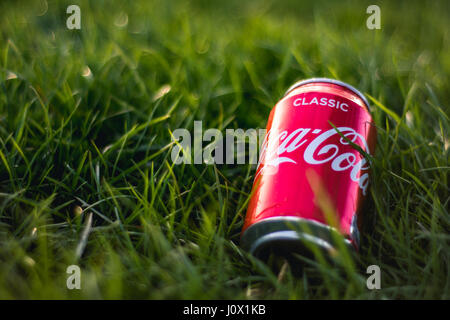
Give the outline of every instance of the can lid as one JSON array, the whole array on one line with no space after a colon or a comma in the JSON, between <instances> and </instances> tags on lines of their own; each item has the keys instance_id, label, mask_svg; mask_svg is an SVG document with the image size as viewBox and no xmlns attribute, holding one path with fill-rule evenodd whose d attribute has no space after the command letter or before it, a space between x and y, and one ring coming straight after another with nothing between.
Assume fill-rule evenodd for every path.
<instances>
[{"instance_id":1,"label":"can lid","mask_svg":"<svg viewBox=\"0 0 450 320\"><path fill-rule=\"evenodd\" d=\"M309 79L301 80L297 82L288 89L284 95L285 96L290 92L296 88L306 84L313 83L329 83L338 85L346 88L355 93L366 105L369 111L370 111L370 105L368 101L362 93L354 87L344 82L335 79L325 78L313 78Z\"/></svg>"}]
</instances>

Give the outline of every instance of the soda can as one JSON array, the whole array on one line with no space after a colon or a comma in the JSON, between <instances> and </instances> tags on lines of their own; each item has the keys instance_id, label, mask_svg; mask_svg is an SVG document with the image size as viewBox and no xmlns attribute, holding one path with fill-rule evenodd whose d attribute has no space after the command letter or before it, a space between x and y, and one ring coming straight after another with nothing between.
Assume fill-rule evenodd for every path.
<instances>
[{"instance_id":1,"label":"soda can","mask_svg":"<svg viewBox=\"0 0 450 320\"><path fill-rule=\"evenodd\" d=\"M241 246L254 255L264 259L271 251L280 255L295 253L312 256L312 245L331 255L339 253L339 241L350 248L352 252L358 252L363 200L368 195L370 163L370 156L373 154L376 142L376 129L372 121L368 102L362 93L350 85L340 81L326 78L315 78L297 82L289 88L282 99L275 105L269 116L265 137L260 149L260 154L250 199L241 235Z\"/></svg>"}]
</instances>

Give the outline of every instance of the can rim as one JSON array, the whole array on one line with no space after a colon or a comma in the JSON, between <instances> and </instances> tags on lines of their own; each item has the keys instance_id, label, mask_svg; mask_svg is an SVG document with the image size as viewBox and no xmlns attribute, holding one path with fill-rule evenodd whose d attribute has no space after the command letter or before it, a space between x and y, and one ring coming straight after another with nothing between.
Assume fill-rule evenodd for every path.
<instances>
[{"instance_id":1,"label":"can rim","mask_svg":"<svg viewBox=\"0 0 450 320\"><path fill-rule=\"evenodd\" d=\"M307 242L318 247L325 252L329 253L337 249L337 244L333 239L333 233L339 236L344 241L344 245L352 251L356 249L352 244L350 240L346 238L335 229L328 225L309 219L293 216L278 216L264 219L248 227L241 236L241 243L245 249L249 251L252 255L257 255L261 248L273 241L293 241L301 245ZM310 232L307 232L302 225L310 229Z\"/></svg>"},{"instance_id":2,"label":"can rim","mask_svg":"<svg viewBox=\"0 0 450 320\"><path fill-rule=\"evenodd\" d=\"M296 88L306 84L313 83L329 83L339 85L344 87L348 89L354 93L358 95L359 99L360 97L366 105L370 113L371 110L370 105L367 99L366 98L359 90L352 86L342 81L334 79L322 77L318 77L316 78L312 78L298 81L291 86L286 92L283 97L284 97L289 93Z\"/></svg>"}]
</instances>

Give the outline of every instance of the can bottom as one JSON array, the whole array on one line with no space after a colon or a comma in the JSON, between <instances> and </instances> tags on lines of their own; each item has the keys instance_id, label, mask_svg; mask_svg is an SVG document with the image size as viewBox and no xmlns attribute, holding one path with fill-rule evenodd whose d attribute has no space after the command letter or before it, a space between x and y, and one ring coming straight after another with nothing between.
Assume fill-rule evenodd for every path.
<instances>
[{"instance_id":1,"label":"can bottom","mask_svg":"<svg viewBox=\"0 0 450 320\"><path fill-rule=\"evenodd\" d=\"M241 246L255 256L263 261L267 261L271 255L284 258L291 263L295 261L294 265L298 266L301 262L298 256L314 260L317 254L321 254L329 261L338 256L343 247L353 254L355 249L349 240L333 228L324 224L312 220L290 216L282 216L264 219L252 225L245 230L241 238Z\"/></svg>"}]
</instances>

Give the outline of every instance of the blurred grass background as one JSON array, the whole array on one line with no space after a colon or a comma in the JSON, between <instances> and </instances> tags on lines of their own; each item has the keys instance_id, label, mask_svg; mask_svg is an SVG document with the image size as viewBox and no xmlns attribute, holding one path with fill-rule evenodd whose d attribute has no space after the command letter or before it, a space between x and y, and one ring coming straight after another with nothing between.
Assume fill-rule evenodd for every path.
<instances>
[{"instance_id":1,"label":"blurred grass background","mask_svg":"<svg viewBox=\"0 0 450 320\"><path fill-rule=\"evenodd\" d=\"M1 1L0 7L0 298L49 299L59 298L120 299L124 298L177 299L402 299L450 298L450 229L448 171L449 100L450 96L449 2L327 1L61 1ZM305 269L303 277L294 277L288 267L277 273L239 249L239 238L254 172L250 166L174 166L170 160L171 132L178 128L193 129L193 120L203 120L203 128L264 128L271 108L293 82L299 79L320 76L336 78L351 84L372 98L373 116L378 128L378 142L369 195L365 210L361 253L356 261L342 260L343 268L334 268L322 261ZM366 267L373 264L380 265L382 290L369 291L366 287ZM68 290L66 268L75 263L82 269L82 290ZM380 5L382 30L366 29L366 8L372 4ZM81 7L81 30L66 29L66 8L73 3Z\"/></svg>"}]
</instances>

